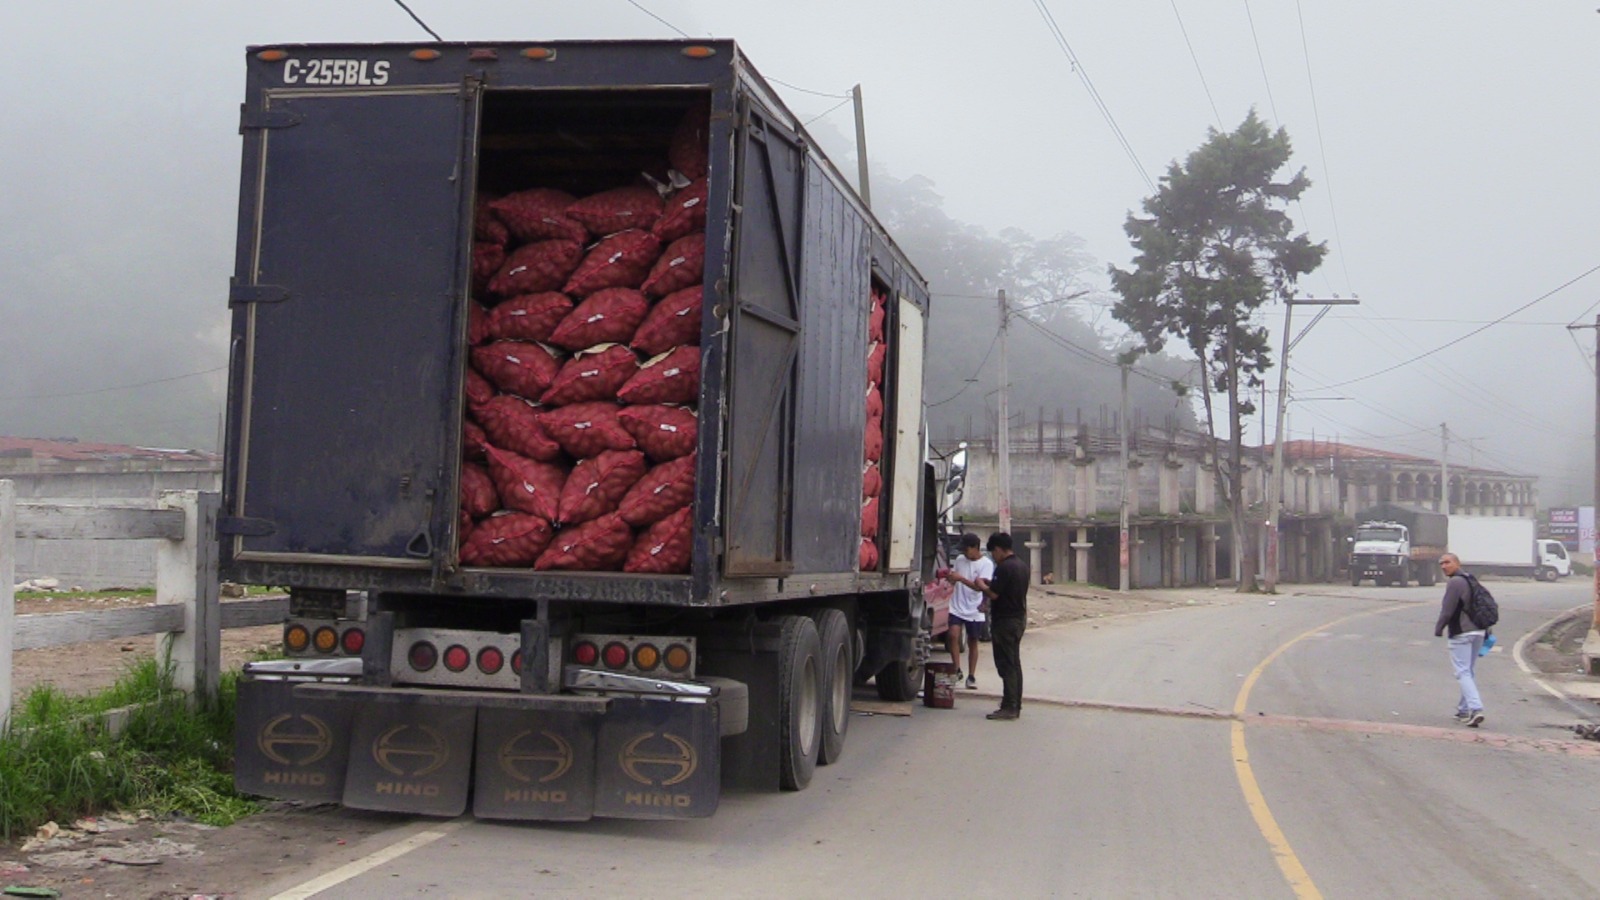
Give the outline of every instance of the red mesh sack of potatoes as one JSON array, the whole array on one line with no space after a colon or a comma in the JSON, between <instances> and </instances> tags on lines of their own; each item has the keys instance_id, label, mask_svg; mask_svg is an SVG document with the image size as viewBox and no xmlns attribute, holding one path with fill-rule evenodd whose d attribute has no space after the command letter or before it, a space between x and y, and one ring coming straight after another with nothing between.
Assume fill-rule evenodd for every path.
<instances>
[{"instance_id":1,"label":"red mesh sack of potatoes","mask_svg":"<svg viewBox=\"0 0 1600 900\"><path fill-rule=\"evenodd\" d=\"M882 490L882 477L880 468L875 462L864 466L862 491L863 497L880 497Z\"/></svg>"},{"instance_id":2,"label":"red mesh sack of potatoes","mask_svg":"<svg viewBox=\"0 0 1600 900\"><path fill-rule=\"evenodd\" d=\"M706 236L702 232L688 235L672 242L656 259L641 287L646 294L655 297L661 297L694 285L701 282L704 272L704 260L706 244Z\"/></svg>"},{"instance_id":3,"label":"red mesh sack of potatoes","mask_svg":"<svg viewBox=\"0 0 1600 900\"><path fill-rule=\"evenodd\" d=\"M884 404L881 389L875 385L869 385L866 396L866 414L868 418L880 418L884 413Z\"/></svg>"},{"instance_id":4,"label":"red mesh sack of potatoes","mask_svg":"<svg viewBox=\"0 0 1600 900\"><path fill-rule=\"evenodd\" d=\"M490 475L483 467L472 463L466 463L462 466L460 482L460 507L476 518L486 517L500 507L500 502Z\"/></svg>"},{"instance_id":5,"label":"red mesh sack of potatoes","mask_svg":"<svg viewBox=\"0 0 1600 900\"><path fill-rule=\"evenodd\" d=\"M881 385L883 380L886 356L886 345L881 342L876 342L870 345L867 362L868 380L869 385Z\"/></svg>"},{"instance_id":6,"label":"red mesh sack of potatoes","mask_svg":"<svg viewBox=\"0 0 1600 900\"><path fill-rule=\"evenodd\" d=\"M859 568L863 571L873 571L877 569L879 564L879 555L877 547L874 541L867 539L862 539L859 554Z\"/></svg>"},{"instance_id":7,"label":"red mesh sack of potatoes","mask_svg":"<svg viewBox=\"0 0 1600 900\"><path fill-rule=\"evenodd\" d=\"M458 512L458 546L464 544L469 538L475 527L474 521L465 509L460 509Z\"/></svg>"},{"instance_id":8,"label":"red mesh sack of potatoes","mask_svg":"<svg viewBox=\"0 0 1600 900\"><path fill-rule=\"evenodd\" d=\"M638 447L652 460L659 462L677 458L695 452L698 420L694 412L682 407L667 405L625 406L618 415L621 426L635 439Z\"/></svg>"},{"instance_id":9,"label":"red mesh sack of potatoes","mask_svg":"<svg viewBox=\"0 0 1600 900\"><path fill-rule=\"evenodd\" d=\"M708 193L708 180L702 177L694 180L686 187L674 193L666 203L663 213L652 229L652 233L663 242L672 242L684 236L705 230Z\"/></svg>"},{"instance_id":10,"label":"red mesh sack of potatoes","mask_svg":"<svg viewBox=\"0 0 1600 900\"><path fill-rule=\"evenodd\" d=\"M502 511L478 523L460 549L460 562L467 566L502 567L531 567L550 544L554 530L548 522L537 516L525 513Z\"/></svg>"},{"instance_id":11,"label":"red mesh sack of potatoes","mask_svg":"<svg viewBox=\"0 0 1600 900\"><path fill-rule=\"evenodd\" d=\"M659 194L653 187L640 185L622 187L595 194L573 203L566 211L567 216L583 225L594 235L601 236L632 229L648 230L653 227L662 214L663 202Z\"/></svg>"},{"instance_id":12,"label":"red mesh sack of potatoes","mask_svg":"<svg viewBox=\"0 0 1600 900\"><path fill-rule=\"evenodd\" d=\"M587 231L580 223L568 217L567 212L576 199L564 191L546 188L535 188L510 194L492 203L489 208L519 242L546 240L566 240L584 242L588 239Z\"/></svg>"},{"instance_id":13,"label":"red mesh sack of potatoes","mask_svg":"<svg viewBox=\"0 0 1600 900\"><path fill-rule=\"evenodd\" d=\"M561 493L567 477L566 469L558 465L537 461L492 446L488 449L489 467L488 474L501 504L508 509L533 514L552 522L557 521Z\"/></svg>"},{"instance_id":14,"label":"red mesh sack of potatoes","mask_svg":"<svg viewBox=\"0 0 1600 900\"><path fill-rule=\"evenodd\" d=\"M562 446L547 433L539 413L529 401L510 395L499 395L473 412L493 445L541 462L555 462L561 459Z\"/></svg>"},{"instance_id":15,"label":"red mesh sack of potatoes","mask_svg":"<svg viewBox=\"0 0 1600 900\"><path fill-rule=\"evenodd\" d=\"M886 308L881 301L876 298L869 315L869 339L874 342L883 342L885 338Z\"/></svg>"},{"instance_id":16,"label":"red mesh sack of potatoes","mask_svg":"<svg viewBox=\"0 0 1600 900\"><path fill-rule=\"evenodd\" d=\"M488 323L489 334L493 339L524 341L545 342L556 327L573 310L574 305L570 298L558 292L542 292L517 296L500 303L490 313Z\"/></svg>"},{"instance_id":17,"label":"red mesh sack of potatoes","mask_svg":"<svg viewBox=\"0 0 1600 900\"><path fill-rule=\"evenodd\" d=\"M614 234L603 239L585 254L561 290L569 295L584 297L606 288L617 287L637 288L642 282L661 253L661 243L647 231L633 229Z\"/></svg>"},{"instance_id":18,"label":"red mesh sack of potatoes","mask_svg":"<svg viewBox=\"0 0 1600 900\"><path fill-rule=\"evenodd\" d=\"M625 560L632 543L632 530L613 512L588 521L574 527L562 530L539 557L535 565L537 570L617 571Z\"/></svg>"},{"instance_id":19,"label":"red mesh sack of potatoes","mask_svg":"<svg viewBox=\"0 0 1600 900\"><path fill-rule=\"evenodd\" d=\"M632 351L623 344L600 344L576 355L563 366L550 386L540 398L540 402L547 406L561 406L590 401L614 399L619 388L638 370L638 359Z\"/></svg>"},{"instance_id":20,"label":"red mesh sack of potatoes","mask_svg":"<svg viewBox=\"0 0 1600 900\"><path fill-rule=\"evenodd\" d=\"M474 240L494 244L505 245L509 239L509 232L505 224L497 217L492 208L495 198L490 195L480 194L476 200L474 210Z\"/></svg>"},{"instance_id":21,"label":"red mesh sack of potatoes","mask_svg":"<svg viewBox=\"0 0 1600 900\"><path fill-rule=\"evenodd\" d=\"M699 348L695 346L681 346L667 353L657 356L642 364L639 371L617 392L618 399L628 405L690 403L697 399L700 385L700 361Z\"/></svg>"},{"instance_id":22,"label":"red mesh sack of potatoes","mask_svg":"<svg viewBox=\"0 0 1600 900\"><path fill-rule=\"evenodd\" d=\"M646 528L634 543L626 558L623 568L625 572L643 574L681 574L689 571L691 561L693 525L691 508L686 506Z\"/></svg>"},{"instance_id":23,"label":"red mesh sack of potatoes","mask_svg":"<svg viewBox=\"0 0 1600 900\"><path fill-rule=\"evenodd\" d=\"M877 498L873 497L864 499L861 508L861 533L864 538L875 538L878 533L879 511L879 502Z\"/></svg>"},{"instance_id":24,"label":"red mesh sack of potatoes","mask_svg":"<svg viewBox=\"0 0 1600 900\"><path fill-rule=\"evenodd\" d=\"M569 405L545 412L539 418L544 431L570 455L579 459L592 457L608 450L633 450L636 446L634 439L622 426L619 419L619 407L613 402L597 401Z\"/></svg>"},{"instance_id":25,"label":"red mesh sack of potatoes","mask_svg":"<svg viewBox=\"0 0 1600 900\"><path fill-rule=\"evenodd\" d=\"M464 395L470 407L474 409L492 400L497 392L493 384L472 368L467 368L464 386Z\"/></svg>"},{"instance_id":26,"label":"red mesh sack of potatoes","mask_svg":"<svg viewBox=\"0 0 1600 900\"><path fill-rule=\"evenodd\" d=\"M485 459L489 442L485 431L476 423L469 419L464 419L463 423L462 446L464 459L480 461Z\"/></svg>"},{"instance_id":27,"label":"red mesh sack of potatoes","mask_svg":"<svg viewBox=\"0 0 1600 900\"><path fill-rule=\"evenodd\" d=\"M636 450L607 450L592 458L581 460L567 478L560 497L558 521L565 527L593 519L616 510L623 497L646 473L647 467L644 455Z\"/></svg>"},{"instance_id":28,"label":"red mesh sack of potatoes","mask_svg":"<svg viewBox=\"0 0 1600 900\"><path fill-rule=\"evenodd\" d=\"M488 289L494 277L505 264L508 254L503 244L478 241L473 244L472 255L472 287L474 295L482 294Z\"/></svg>"},{"instance_id":29,"label":"red mesh sack of potatoes","mask_svg":"<svg viewBox=\"0 0 1600 900\"><path fill-rule=\"evenodd\" d=\"M680 345L697 343L700 334L703 286L698 285L669 294L648 311L632 336L631 347L649 356L658 355Z\"/></svg>"},{"instance_id":30,"label":"red mesh sack of potatoes","mask_svg":"<svg viewBox=\"0 0 1600 900\"><path fill-rule=\"evenodd\" d=\"M490 313L483 305L477 302L469 302L468 313L468 342L470 346L477 346L488 342L492 337L489 324L490 320Z\"/></svg>"},{"instance_id":31,"label":"red mesh sack of potatoes","mask_svg":"<svg viewBox=\"0 0 1600 900\"><path fill-rule=\"evenodd\" d=\"M578 350L606 343L626 343L632 338L650 309L650 303L641 292L633 288L616 287L600 290L589 296L559 322L550 335L549 341L556 346L571 350Z\"/></svg>"},{"instance_id":32,"label":"red mesh sack of potatoes","mask_svg":"<svg viewBox=\"0 0 1600 900\"><path fill-rule=\"evenodd\" d=\"M583 244L576 240L545 240L523 245L510 253L501 268L490 281L488 289L497 295L508 296L559 290L583 258Z\"/></svg>"},{"instance_id":33,"label":"red mesh sack of potatoes","mask_svg":"<svg viewBox=\"0 0 1600 900\"><path fill-rule=\"evenodd\" d=\"M617 512L628 524L637 528L647 526L664 518L693 500L695 480L695 456L691 454L653 467L631 487L618 503Z\"/></svg>"},{"instance_id":34,"label":"red mesh sack of potatoes","mask_svg":"<svg viewBox=\"0 0 1600 900\"><path fill-rule=\"evenodd\" d=\"M529 342L497 341L488 345L471 349L472 365L493 384L503 390L527 398L538 398L550 385L561 368L561 362L552 350L542 345Z\"/></svg>"},{"instance_id":35,"label":"red mesh sack of potatoes","mask_svg":"<svg viewBox=\"0 0 1600 900\"><path fill-rule=\"evenodd\" d=\"M668 158L672 167L690 179L701 178L707 174L709 151L709 104L701 103L691 108L680 121L669 143Z\"/></svg>"},{"instance_id":36,"label":"red mesh sack of potatoes","mask_svg":"<svg viewBox=\"0 0 1600 900\"><path fill-rule=\"evenodd\" d=\"M881 461L884 446L883 423L881 416L867 419L864 440L864 457L867 462L876 463Z\"/></svg>"}]
</instances>

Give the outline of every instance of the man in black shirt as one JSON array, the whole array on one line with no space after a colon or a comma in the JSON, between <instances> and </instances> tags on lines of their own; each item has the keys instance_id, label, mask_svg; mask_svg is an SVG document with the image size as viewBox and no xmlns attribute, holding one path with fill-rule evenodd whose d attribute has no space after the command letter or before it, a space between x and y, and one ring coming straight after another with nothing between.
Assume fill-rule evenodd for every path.
<instances>
[{"instance_id":1,"label":"man in black shirt","mask_svg":"<svg viewBox=\"0 0 1600 900\"><path fill-rule=\"evenodd\" d=\"M993 720L1014 720L1019 718L1023 687L1023 676L1020 658L1020 643L1027 623L1026 594L1030 578L1029 568L1013 551L1013 542L1010 533L996 532L988 539L987 548L995 562L994 577L978 582L985 596L984 606L991 622L992 646L996 667L1003 684L1003 696L1000 708L986 716Z\"/></svg>"}]
</instances>

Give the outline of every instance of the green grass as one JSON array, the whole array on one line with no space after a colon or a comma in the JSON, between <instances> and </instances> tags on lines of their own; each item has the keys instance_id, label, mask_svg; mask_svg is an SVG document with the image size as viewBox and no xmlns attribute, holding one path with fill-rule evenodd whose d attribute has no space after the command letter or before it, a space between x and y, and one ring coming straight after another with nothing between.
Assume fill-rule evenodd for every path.
<instances>
[{"instance_id":1,"label":"green grass","mask_svg":"<svg viewBox=\"0 0 1600 900\"><path fill-rule=\"evenodd\" d=\"M154 597L155 588L130 589L83 591L57 590L53 591L17 591L14 596L18 600L60 599L65 600L90 599L106 599L136 597Z\"/></svg>"},{"instance_id":2,"label":"green grass","mask_svg":"<svg viewBox=\"0 0 1600 900\"><path fill-rule=\"evenodd\" d=\"M82 817L120 810L182 815L206 824L226 825L259 809L259 804L232 790L232 735L238 674L225 672L218 695L210 705L193 710L160 674L154 658L136 663L111 689L86 697L69 697L45 685L31 690L14 709L9 729L0 734L0 841L13 842L48 821L67 823ZM106 729L101 713L132 706L122 733L114 738Z\"/></svg>"}]
</instances>

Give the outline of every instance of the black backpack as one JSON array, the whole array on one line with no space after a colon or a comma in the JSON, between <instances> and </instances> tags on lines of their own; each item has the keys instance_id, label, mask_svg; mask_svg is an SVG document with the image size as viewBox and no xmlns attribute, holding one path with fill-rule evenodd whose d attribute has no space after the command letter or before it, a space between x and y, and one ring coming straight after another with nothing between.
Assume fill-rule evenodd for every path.
<instances>
[{"instance_id":1,"label":"black backpack","mask_svg":"<svg viewBox=\"0 0 1600 900\"><path fill-rule=\"evenodd\" d=\"M1487 629L1498 623L1498 605L1492 594L1476 577L1464 572L1457 573L1468 581L1469 591L1462 605L1462 610L1473 625L1480 629Z\"/></svg>"}]
</instances>

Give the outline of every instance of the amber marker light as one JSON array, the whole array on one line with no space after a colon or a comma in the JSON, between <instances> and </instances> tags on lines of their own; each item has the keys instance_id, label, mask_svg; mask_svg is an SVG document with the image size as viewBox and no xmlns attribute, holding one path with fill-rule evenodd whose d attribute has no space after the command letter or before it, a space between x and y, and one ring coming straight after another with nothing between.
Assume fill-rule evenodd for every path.
<instances>
[{"instance_id":1,"label":"amber marker light","mask_svg":"<svg viewBox=\"0 0 1600 900\"><path fill-rule=\"evenodd\" d=\"M284 641L287 650L293 652L303 652L309 647L311 637L309 630L303 625L296 624L288 626L285 630Z\"/></svg>"},{"instance_id":2,"label":"amber marker light","mask_svg":"<svg viewBox=\"0 0 1600 900\"><path fill-rule=\"evenodd\" d=\"M712 47L701 45L696 45L682 48L681 53L689 58L698 59L704 59L712 57L716 54L716 50Z\"/></svg>"},{"instance_id":3,"label":"amber marker light","mask_svg":"<svg viewBox=\"0 0 1600 900\"><path fill-rule=\"evenodd\" d=\"M267 62L277 62L286 59L289 55L286 51L279 49L266 49L258 52L256 55L258 59Z\"/></svg>"},{"instance_id":4,"label":"amber marker light","mask_svg":"<svg viewBox=\"0 0 1600 900\"><path fill-rule=\"evenodd\" d=\"M555 49L546 47L530 47L522 50L521 55L526 58L533 61L553 61L557 58L557 53Z\"/></svg>"},{"instance_id":5,"label":"amber marker light","mask_svg":"<svg viewBox=\"0 0 1600 900\"><path fill-rule=\"evenodd\" d=\"M677 673L685 672L690 667L691 655L687 647L682 644L673 644L667 648L664 659L667 668L671 671Z\"/></svg>"},{"instance_id":6,"label":"amber marker light","mask_svg":"<svg viewBox=\"0 0 1600 900\"><path fill-rule=\"evenodd\" d=\"M441 55L440 51L429 48L419 48L411 51L408 55L413 59L420 61L433 61L439 59Z\"/></svg>"},{"instance_id":7,"label":"amber marker light","mask_svg":"<svg viewBox=\"0 0 1600 900\"><path fill-rule=\"evenodd\" d=\"M654 669L659 665L661 660L659 651L654 645L646 643L636 647L633 657L634 664L640 671L648 671Z\"/></svg>"},{"instance_id":8,"label":"amber marker light","mask_svg":"<svg viewBox=\"0 0 1600 900\"><path fill-rule=\"evenodd\" d=\"M338 634L334 628L325 626L316 630L313 640L317 651L323 653L332 653L339 643Z\"/></svg>"}]
</instances>

